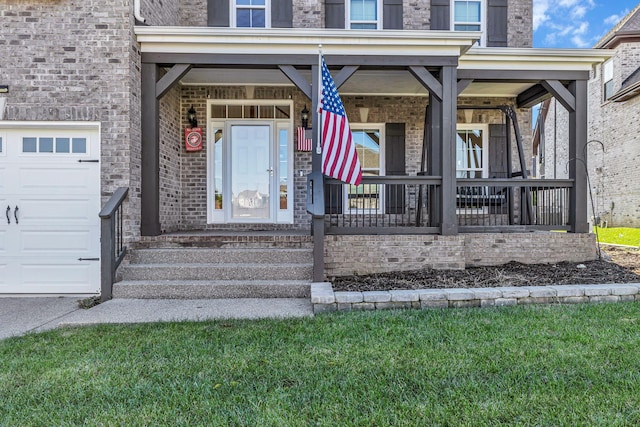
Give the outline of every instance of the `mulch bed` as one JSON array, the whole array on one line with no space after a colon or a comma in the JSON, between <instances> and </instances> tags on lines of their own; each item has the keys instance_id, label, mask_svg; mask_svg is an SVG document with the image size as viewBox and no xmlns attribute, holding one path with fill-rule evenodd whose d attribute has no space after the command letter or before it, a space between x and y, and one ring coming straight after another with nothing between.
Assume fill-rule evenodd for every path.
<instances>
[{"instance_id":1,"label":"mulch bed","mask_svg":"<svg viewBox=\"0 0 640 427\"><path fill-rule=\"evenodd\" d=\"M423 269L423 270L337 277L332 280L334 291L376 291L406 289L449 288L474 288L485 287L577 284L640 283L640 250L605 246L602 251L602 259L583 263L564 262L553 264L524 264L513 262L499 266L468 268L464 270L443 270Z\"/></svg>"}]
</instances>

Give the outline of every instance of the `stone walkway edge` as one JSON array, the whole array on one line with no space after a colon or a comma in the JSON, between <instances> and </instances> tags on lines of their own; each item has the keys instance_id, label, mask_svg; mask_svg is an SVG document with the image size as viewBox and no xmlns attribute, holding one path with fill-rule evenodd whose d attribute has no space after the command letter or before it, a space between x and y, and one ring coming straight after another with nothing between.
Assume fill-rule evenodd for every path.
<instances>
[{"instance_id":1,"label":"stone walkway edge","mask_svg":"<svg viewBox=\"0 0 640 427\"><path fill-rule=\"evenodd\" d=\"M311 300L315 314L338 311L395 309L415 308L417 309L434 308L491 307L509 306L525 304L563 304L640 301L640 283L618 284L536 286L511 287L431 289L351 292L334 291L330 282L312 283L311 290Z\"/></svg>"}]
</instances>

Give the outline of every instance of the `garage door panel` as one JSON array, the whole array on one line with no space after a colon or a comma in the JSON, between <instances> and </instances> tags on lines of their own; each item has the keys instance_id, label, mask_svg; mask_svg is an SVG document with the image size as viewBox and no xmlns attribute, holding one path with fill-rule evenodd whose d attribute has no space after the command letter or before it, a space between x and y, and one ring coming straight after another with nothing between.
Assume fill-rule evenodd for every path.
<instances>
[{"instance_id":1,"label":"garage door panel","mask_svg":"<svg viewBox=\"0 0 640 427\"><path fill-rule=\"evenodd\" d=\"M100 293L100 262L77 259L98 259L100 255L100 163L95 160L100 158L99 123L71 122L46 124L42 122L25 122L16 126L0 123L0 137L4 138L5 145L0 153L0 293L43 294ZM5 208L10 205L11 224L6 223ZM13 219L18 206L18 223Z\"/></svg>"},{"instance_id":2,"label":"garage door panel","mask_svg":"<svg viewBox=\"0 0 640 427\"><path fill-rule=\"evenodd\" d=\"M16 192L14 183L16 181L9 178L12 175L8 165L2 163L4 159L0 157L0 200L5 195Z\"/></svg>"},{"instance_id":3,"label":"garage door panel","mask_svg":"<svg viewBox=\"0 0 640 427\"><path fill-rule=\"evenodd\" d=\"M21 225L27 226L31 226L40 224L45 225L61 225L66 224L84 227L96 223L96 219L99 213L99 203L97 198L92 199L66 198L40 197L34 197L27 198L22 197L19 203L19 213L18 217Z\"/></svg>"},{"instance_id":4,"label":"garage door panel","mask_svg":"<svg viewBox=\"0 0 640 427\"><path fill-rule=\"evenodd\" d=\"M42 167L31 166L27 167L20 167L18 173L18 184L21 190L21 194L47 194L70 195L84 195L95 194L95 189L92 188L95 181L89 178L94 174L98 174L99 165L93 165L94 172L86 167L82 167L73 165L65 165Z\"/></svg>"},{"instance_id":5,"label":"garage door panel","mask_svg":"<svg viewBox=\"0 0 640 427\"><path fill-rule=\"evenodd\" d=\"M40 261L24 262L17 266L17 274L21 279L21 284L11 283L3 284L1 291L11 293L99 293L99 283L91 283L87 282L87 277L99 277L99 262L91 261L80 262L72 259L58 259L54 258Z\"/></svg>"},{"instance_id":6,"label":"garage door panel","mask_svg":"<svg viewBox=\"0 0 640 427\"><path fill-rule=\"evenodd\" d=\"M97 228L71 231L69 230L31 230L23 231L20 236L19 251L18 256L26 256L47 255L45 256L68 255L78 257L95 257L99 256L100 250L99 245L95 238L97 230Z\"/></svg>"}]
</instances>

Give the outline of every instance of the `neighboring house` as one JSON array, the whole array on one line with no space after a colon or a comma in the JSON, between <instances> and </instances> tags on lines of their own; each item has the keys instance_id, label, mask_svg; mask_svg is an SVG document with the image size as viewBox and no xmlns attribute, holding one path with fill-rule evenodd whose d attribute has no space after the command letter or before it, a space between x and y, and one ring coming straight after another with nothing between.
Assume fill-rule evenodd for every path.
<instances>
[{"instance_id":1,"label":"neighboring house","mask_svg":"<svg viewBox=\"0 0 640 427\"><path fill-rule=\"evenodd\" d=\"M611 58L595 66L589 79L588 136L588 166L592 205L589 201L589 220L594 225L640 227L640 174L637 167L637 161L640 156L640 120L640 55L640 4L626 16L596 44L595 48L611 53ZM565 109L554 100L546 100L542 107L540 116L543 123L538 123L534 140L534 150L539 160L540 177L547 179L567 177L567 165L570 161L566 142L568 125L568 115ZM539 125L543 125L542 140L537 138Z\"/></svg>"},{"instance_id":2,"label":"neighboring house","mask_svg":"<svg viewBox=\"0 0 640 427\"><path fill-rule=\"evenodd\" d=\"M175 231L222 230L242 236L253 230L314 233L314 280L343 273L426 267L452 268L517 260L535 262L594 257L593 239L587 234L586 181L582 168L569 169L567 180L548 183L523 179L533 167L525 154L531 152L530 108L551 93L571 108L570 152L580 156L587 139L586 102L588 71L609 56L601 51L532 49L532 0L420 0L207 0L25 1L0 0L0 85L6 86L0 98L0 203L7 216L0 224L0 293L98 293L100 248L98 212L119 187L130 189L118 228L128 245L153 245L157 238ZM364 183L356 188L313 177L308 188L308 174L320 171L316 117L319 44L341 93L364 169ZM204 150L186 151L184 138L192 105L204 136ZM295 138L301 112L309 105L313 151L298 150ZM516 116L522 138L518 138L510 124ZM530 233L561 229L571 233Z\"/></svg>"}]
</instances>

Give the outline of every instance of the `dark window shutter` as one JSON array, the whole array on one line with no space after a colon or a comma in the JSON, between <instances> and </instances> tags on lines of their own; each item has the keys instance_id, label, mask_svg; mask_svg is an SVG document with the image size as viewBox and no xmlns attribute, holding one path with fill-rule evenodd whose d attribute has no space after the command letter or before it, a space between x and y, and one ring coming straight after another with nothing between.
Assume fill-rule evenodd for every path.
<instances>
[{"instance_id":1,"label":"dark window shutter","mask_svg":"<svg viewBox=\"0 0 640 427\"><path fill-rule=\"evenodd\" d=\"M431 0L431 19L430 30L450 30L450 23L451 19L450 14L450 0Z\"/></svg>"},{"instance_id":2,"label":"dark window shutter","mask_svg":"<svg viewBox=\"0 0 640 427\"><path fill-rule=\"evenodd\" d=\"M492 47L507 47L507 40L508 0L488 0L487 19L487 46Z\"/></svg>"},{"instance_id":3,"label":"dark window shutter","mask_svg":"<svg viewBox=\"0 0 640 427\"><path fill-rule=\"evenodd\" d=\"M403 29L403 4L402 0L384 0L383 5L383 29Z\"/></svg>"},{"instance_id":4,"label":"dark window shutter","mask_svg":"<svg viewBox=\"0 0 640 427\"><path fill-rule=\"evenodd\" d=\"M207 13L208 11L208 26L215 27L229 27L230 23L229 17L230 13L230 4L229 2L234 0L208 0Z\"/></svg>"},{"instance_id":5,"label":"dark window shutter","mask_svg":"<svg viewBox=\"0 0 640 427\"><path fill-rule=\"evenodd\" d=\"M507 157L508 153L507 140L507 133L506 125L502 124L489 124L489 178L508 178L508 161Z\"/></svg>"},{"instance_id":6,"label":"dark window shutter","mask_svg":"<svg viewBox=\"0 0 640 427\"><path fill-rule=\"evenodd\" d=\"M406 175L405 153L405 123L387 123L385 127L385 174L388 176L402 176ZM404 185L389 185L385 194L385 212L389 214L394 214L403 213L405 204L405 192Z\"/></svg>"},{"instance_id":7,"label":"dark window shutter","mask_svg":"<svg viewBox=\"0 0 640 427\"><path fill-rule=\"evenodd\" d=\"M345 0L325 0L325 28L338 28L345 29Z\"/></svg>"},{"instance_id":8,"label":"dark window shutter","mask_svg":"<svg viewBox=\"0 0 640 427\"><path fill-rule=\"evenodd\" d=\"M292 28L292 21L293 17L292 10L292 0L271 0L271 26L274 28Z\"/></svg>"}]
</instances>

